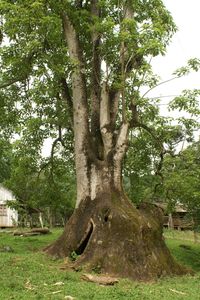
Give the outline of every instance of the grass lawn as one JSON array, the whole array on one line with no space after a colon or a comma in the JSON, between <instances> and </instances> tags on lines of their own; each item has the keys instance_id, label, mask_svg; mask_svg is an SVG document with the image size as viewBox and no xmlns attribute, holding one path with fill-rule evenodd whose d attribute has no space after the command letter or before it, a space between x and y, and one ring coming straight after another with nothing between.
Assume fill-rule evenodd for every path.
<instances>
[{"instance_id":1,"label":"grass lawn","mask_svg":"<svg viewBox=\"0 0 200 300\"><path fill-rule=\"evenodd\" d=\"M156 282L147 284L128 281L130 280L121 280L117 285L109 287L101 286L81 280L81 273L77 273L60 269L64 260L56 260L48 257L40 251L43 247L55 239L60 234L61 230L57 229L47 236L19 237L15 237L7 233L0 232L0 249L5 246L10 246L15 252L0 252L0 300L4 300L12 299L16 300L43 299L67 299L68 294L78 300L88 300L92 299L99 300L125 299L142 300L150 299L155 300L160 299L164 300L173 299L181 299L196 300L200 299L200 244L195 244L190 240L185 240L190 234L175 233L169 232L165 233L167 243L173 254L177 260L195 270L196 276L189 276L161 279Z\"/></svg>"}]
</instances>

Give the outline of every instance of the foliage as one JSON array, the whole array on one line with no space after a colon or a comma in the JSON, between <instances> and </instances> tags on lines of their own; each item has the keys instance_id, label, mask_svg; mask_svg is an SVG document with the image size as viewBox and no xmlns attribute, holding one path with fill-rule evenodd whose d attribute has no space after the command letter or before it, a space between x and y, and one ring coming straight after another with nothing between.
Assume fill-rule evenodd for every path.
<instances>
[{"instance_id":1,"label":"foliage","mask_svg":"<svg viewBox=\"0 0 200 300\"><path fill-rule=\"evenodd\" d=\"M101 37L102 42L99 47L100 59L106 62L109 75L108 81L118 88L124 84L119 71L120 52L121 42L125 43L130 70L126 84L127 116L131 113L130 105L132 97L136 98L139 107L143 99L138 98L138 91L142 85L156 85L157 81L153 75L149 61L149 57L164 53L172 35L176 28L171 16L160 0L147 1L130 1L125 4L135 11L135 19L123 19L123 6L126 2L112 1L99 1L99 5L102 12L102 18L91 16L89 2L81 2L80 8L76 2L62 1L55 2L49 1L15 1L5 0L1 2L0 9L3 17L2 26L2 31L5 39L9 39L9 43L2 43L1 50L1 65L0 86L3 87L2 98L5 94L13 109L13 113L20 112L16 121L20 132L26 128L32 131L36 130L37 135L34 141L41 146L42 140L46 137L54 134L59 125L63 128L69 127L70 123L69 112L61 94L63 78L67 81L69 95L71 95L71 80L70 76L77 63L70 58L64 39L60 14L64 9L69 14L79 35L80 42L83 49L88 95L90 95L91 84L90 86L92 53L90 40L93 33L97 32ZM145 106L141 104L141 112ZM133 60L135 67L131 66ZM119 23L122 28L119 30Z\"/></svg>"},{"instance_id":2,"label":"foliage","mask_svg":"<svg viewBox=\"0 0 200 300\"><path fill-rule=\"evenodd\" d=\"M163 164L166 155L173 156L175 155L177 146L184 140L187 135L182 126L178 125L171 125L171 118L166 117L160 118L158 111L154 116L154 121L153 126L149 125L149 131L142 129L136 132L131 130L130 137L129 147L124 164L124 181L125 187L132 201L137 204L143 201L158 201L161 197L161 192L164 180L163 171Z\"/></svg>"},{"instance_id":3,"label":"foliage","mask_svg":"<svg viewBox=\"0 0 200 300\"><path fill-rule=\"evenodd\" d=\"M8 139L2 138L0 138L0 174L0 183L2 183L2 182L10 177L11 167L12 150L12 146Z\"/></svg>"},{"instance_id":4,"label":"foliage","mask_svg":"<svg viewBox=\"0 0 200 300\"><path fill-rule=\"evenodd\" d=\"M200 224L200 186L199 182L200 172L200 159L199 155L200 151L200 145L199 141L195 142L189 146L176 157L166 157L164 167L164 173L165 181L164 188L166 197L170 202L175 203L181 202L187 209L190 213L196 226Z\"/></svg>"},{"instance_id":5,"label":"foliage","mask_svg":"<svg viewBox=\"0 0 200 300\"><path fill-rule=\"evenodd\" d=\"M12 161L12 165L10 178L5 183L14 193L17 201L9 204L16 207L21 213L25 212L31 215L32 213L41 211L44 215L48 216L49 208L54 217L56 214L63 218L64 222L72 212L75 200L75 178L72 163L62 157L62 152L60 155L53 158L50 157L45 159L41 157L38 152L21 142L17 141L14 150Z\"/></svg>"}]
</instances>

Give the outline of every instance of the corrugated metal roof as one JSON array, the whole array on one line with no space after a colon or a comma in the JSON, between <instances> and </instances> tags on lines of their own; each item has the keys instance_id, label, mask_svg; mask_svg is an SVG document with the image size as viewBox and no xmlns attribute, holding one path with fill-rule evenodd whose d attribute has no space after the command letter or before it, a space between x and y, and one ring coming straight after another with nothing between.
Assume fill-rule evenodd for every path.
<instances>
[{"instance_id":1,"label":"corrugated metal roof","mask_svg":"<svg viewBox=\"0 0 200 300\"><path fill-rule=\"evenodd\" d=\"M175 212L182 213L180 212L185 213L188 211L181 205L179 205L177 204L174 209L173 211ZM163 203L158 202L154 203L155 205L163 209L163 210L167 210L167 203Z\"/></svg>"}]
</instances>

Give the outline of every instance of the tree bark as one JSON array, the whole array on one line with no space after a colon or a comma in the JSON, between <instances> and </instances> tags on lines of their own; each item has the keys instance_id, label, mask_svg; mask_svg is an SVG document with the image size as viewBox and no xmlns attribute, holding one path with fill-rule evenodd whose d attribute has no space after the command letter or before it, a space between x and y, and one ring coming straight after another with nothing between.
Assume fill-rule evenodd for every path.
<instances>
[{"instance_id":1,"label":"tree bark","mask_svg":"<svg viewBox=\"0 0 200 300\"><path fill-rule=\"evenodd\" d=\"M72 23L71 22L66 14L63 13L62 16L63 24L63 28L67 45L68 45L70 57L78 64L74 67L74 71L72 73L72 82L73 104L73 114L75 147L75 160L76 170L77 186L81 187L77 191L77 197L76 208L80 204L81 200L89 196L90 193L89 188L90 186L89 181L89 177L84 175L88 173L88 162L89 140L89 132L88 111L88 107L86 91L86 84L84 76L84 68L82 55L79 40Z\"/></svg>"},{"instance_id":2,"label":"tree bark","mask_svg":"<svg viewBox=\"0 0 200 300\"><path fill-rule=\"evenodd\" d=\"M118 164L110 164L105 162L100 165L91 165L91 195L81 201L79 207L76 208L73 215L69 220L61 237L54 243L45 249L48 254L60 257L69 257L74 251L77 255L77 259L74 263L74 268L78 269L82 268L86 271L95 271L102 274L108 274L112 276L128 278L138 280L147 281L167 275L175 275L186 274L188 271L175 262L168 249L165 244L162 233L163 217L161 211L152 205L143 205L137 210L129 201L122 189L121 180L117 180L122 167L118 168ZM119 159L120 152L118 156L118 150L116 155Z\"/></svg>"}]
</instances>

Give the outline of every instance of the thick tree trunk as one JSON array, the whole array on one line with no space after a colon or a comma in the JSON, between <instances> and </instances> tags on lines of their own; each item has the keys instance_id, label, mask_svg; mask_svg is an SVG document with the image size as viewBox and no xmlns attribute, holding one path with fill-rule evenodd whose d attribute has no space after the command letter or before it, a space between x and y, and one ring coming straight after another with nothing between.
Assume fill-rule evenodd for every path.
<instances>
[{"instance_id":1,"label":"thick tree trunk","mask_svg":"<svg viewBox=\"0 0 200 300\"><path fill-rule=\"evenodd\" d=\"M136 209L129 201L122 191L121 182L115 180L115 173L116 169L102 164L102 166L91 166L91 196L84 199L76 209L68 222L62 235L55 243L46 248L47 253L61 257L69 256L73 251L79 256L74 263L75 268L83 267L88 271L97 271L101 273L121 277L125 277L137 280L149 280L157 278L161 276L174 274L178 275L187 273L188 271L175 262L165 244L162 233L162 213L152 205L144 205L140 209Z\"/></svg>"},{"instance_id":2,"label":"thick tree trunk","mask_svg":"<svg viewBox=\"0 0 200 300\"><path fill-rule=\"evenodd\" d=\"M77 64L72 73L73 113L74 120L75 154L77 185L77 199L76 208L72 216L69 220L61 237L54 243L45 249L47 253L61 257L68 257L75 251L79 258L74 262L74 267L82 267L86 269L121 277L126 277L139 280L150 280L165 275L186 273L187 271L175 262L165 245L162 234L162 220L161 213L153 207L143 207L138 210L131 204L123 192L121 176L121 165L127 146L129 124L127 124L124 111L121 126L116 122L119 110L121 97L123 110L125 109L125 100L120 90L112 91L108 80L101 79L101 68L99 50L100 37L96 32L92 32L92 41L93 49L91 99L88 98L87 87L85 78L83 54L79 40L79 36L72 21L66 13L62 13L63 29L70 56ZM98 1L92 0L92 14L98 17L99 13L97 5ZM91 102L91 111L88 109Z\"/></svg>"}]
</instances>

